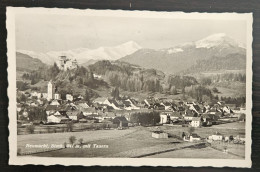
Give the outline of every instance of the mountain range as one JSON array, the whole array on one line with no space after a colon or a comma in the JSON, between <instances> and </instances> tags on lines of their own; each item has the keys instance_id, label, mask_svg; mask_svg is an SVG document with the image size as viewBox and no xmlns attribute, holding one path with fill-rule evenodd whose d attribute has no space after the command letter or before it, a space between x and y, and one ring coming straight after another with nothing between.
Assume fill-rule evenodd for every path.
<instances>
[{"instance_id":1,"label":"mountain range","mask_svg":"<svg viewBox=\"0 0 260 172\"><path fill-rule=\"evenodd\" d=\"M240 60L236 61L236 58L229 58L232 62L227 63L234 63L234 68L230 68L230 70L235 69L241 69L236 66L245 66L241 64L236 65L236 63L245 63L246 59L246 49L240 44L225 34L221 33L219 34L215 34L195 42L191 42L179 45L169 48L156 50L152 49L140 49L135 52L118 60L148 68L152 68L160 70L166 73L178 73L186 71L190 68L194 68L197 64L197 62L203 62L207 64L209 60L216 62L215 65L220 65L217 63L222 63L223 58L232 56L241 58L241 55L244 60ZM211 69L205 68L206 71ZM212 58L216 58L216 60L212 60ZM201 69L202 72L205 69ZM204 64L200 66L205 66Z\"/></svg>"},{"instance_id":2,"label":"mountain range","mask_svg":"<svg viewBox=\"0 0 260 172\"><path fill-rule=\"evenodd\" d=\"M96 49L80 48L71 50L63 51L50 51L45 53L33 52L35 51L20 50L16 51L18 52L29 55L33 58L39 59L44 63L49 64L47 65L52 65L55 63L54 62L58 60L59 56L65 55L69 58L77 60L78 64L83 65L83 66L89 63L91 64L99 60L116 60L127 55L131 54L141 48L138 44L132 41L131 41L112 47L100 47Z\"/></svg>"},{"instance_id":3,"label":"mountain range","mask_svg":"<svg viewBox=\"0 0 260 172\"><path fill-rule=\"evenodd\" d=\"M214 34L200 40L194 42L190 42L174 46L169 48L157 49L159 50L143 48L135 42L131 41L112 47L100 47L96 49L81 48L65 51L52 51L45 53L41 53L23 50L18 50L18 52L36 59L40 59L44 64L52 65L61 55L65 55L70 58L77 60L79 65L86 66L93 64L101 60L107 60L114 61L116 60L140 66L141 67L155 69L162 71L167 74L186 73L199 72L225 69L228 70L245 70L246 54L246 50L243 45L239 43L224 33L217 33L219 34ZM200 70L196 70L196 68L200 68Z\"/></svg>"}]
</instances>

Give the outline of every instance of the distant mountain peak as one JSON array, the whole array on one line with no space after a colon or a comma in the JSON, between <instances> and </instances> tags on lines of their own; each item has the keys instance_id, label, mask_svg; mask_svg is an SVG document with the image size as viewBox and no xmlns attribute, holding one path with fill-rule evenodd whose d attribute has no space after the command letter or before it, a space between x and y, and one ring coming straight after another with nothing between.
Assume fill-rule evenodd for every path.
<instances>
[{"instance_id":1,"label":"distant mountain peak","mask_svg":"<svg viewBox=\"0 0 260 172\"><path fill-rule=\"evenodd\" d=\"M196 49L197 48L210 48L218 46L237 46L239 45L238 42L233 39L225 34L226 33L218 33L211 35L207 37L195 42Z\"/></svg>"},{"instance_id":2,"label":"distant mountain peak","mask_svg":"<svg viewBox=\"0 0 260 172\"><path fill-rule=\"evenodd\" d=\"M170 48L158 49L159 50L151 49L140 49L137 51L120 59L119 60L147 68L153 68L168 73L177 73L185 70L195 65L197 61L205 60L218 59L223 59L229 55L239 54L241 56L234 56L233 60L237 58L240 59L239 57L245 57L245 53L246 49L241 46L238 41L233 39L224 33L218 33L206 37L200 40L193 42L189 42L182 44L177 45ZM240 69L241 66L239 61L239 64L235 64L234 68ZM228 59L230 60L225 62L229 63L231 58Z\"/></svg>"}]
</instances>

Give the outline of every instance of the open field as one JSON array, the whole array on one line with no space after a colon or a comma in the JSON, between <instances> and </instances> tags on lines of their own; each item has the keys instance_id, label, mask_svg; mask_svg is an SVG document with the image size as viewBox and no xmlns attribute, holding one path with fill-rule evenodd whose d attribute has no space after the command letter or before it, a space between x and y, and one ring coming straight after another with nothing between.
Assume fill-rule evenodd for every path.
<instances>
[{"instance_id":1,"label":"open field","mask_svg":"<svg viewBox=\"0 0 260 172\"><path fill-rule=\"evenodd\" d=\"M245 129L245 122L231 122L233 123L228 123L216 125L211 126L210 128L221 129L233 129L240 130Z\"/></svg>"},{"instance_id":2,"label":"open field","mask_svg":"<svg viewBox=\"0 0 260 172\"><path fill-rule=\"evenodd\" d=\"M124 137L115 137L111 139L106 139L89 141L84 144L90 144L92 145L90 149L79 149L69 148L51 152L36 154L36 156L42 156L61 157L59 156L66 157L120 157L127 157L130 155L128 151L137 150L137 152L139 152L143 149L145 149L149 147L153 147L153 151L159 150L161 149L163 145L167 145L171 147L173 147L177 145L182 143L182 141L180 141L174 138L164 139L156 139L151 137L151 132L144 127L134 127L136 128L132 128L135 132L130 133L132 134L124 135ZM108 145L108 148L103 148L97 149L93 147L94 144L103 145Z\"/></svg>"},{"instance_id":3,"label":"open field","mask_svg":"<svg viewBox=\"0 0 260 172\"><path fill-rule=\"evenodd\" d=\"M196 145L203 143L203 142L194 143L188 142L183 142L181 139L182 132L187 132L189 128L176 126L161 126L157 127L134 127L124 130L101 130L78 132L43 134L18 135L18 148L20 148L22 152L28 152L39 151L39 148L26 148L26 144L36 145L43 144L52 145L50 144L62 145L62 149L48 152L43 152L45 149L42 148L42 153L32 154L33 156L50 157L152 157L195 158L243 158L245 149L244 145L229 144L216 142L211 145L216 149L204 146L198 147L189 147ZM221 127L217 128L196 128L195 133L204 138L212 134L217 131L224 135L232 135L236 136L238 134L245 133L243 125L239 123L231 123L227 124L221 124L226 126L231 125L230 129L226 129ZM65 142L69 144L69 137L74 135L77 139L75 143L78 144L78 139L83 138L83 145L88 146L87 148L63 148ZM151 137L151 132L156 130L162 130L168 133L170 137L167 139L156 139ZM232 155L228 154L223 154L222 151L224 147L228 148L229 152L233 153ZM235 125L238 129L233 129ZM96 145L101 145L98 149Z\"/></svg>"},{"instance_id":4,"label":"open field","mask_svg":"<svg viewBox=\"0 0 260 172\"><path fill-rule=\"evenodd\" d=\"M224 153L220 151L213 149L209 147L205 147L207 148L199 148L197 149L189 148L173 151L154 155L146 157L148 158L201 158L222 159L240 159L240 157Z\"/></svg>"},{"instance_id":5,"label":"open field","mask_svg":"<svg viewBox=\"0 0 260 172\"><path fill-rule=\"evenodd\" d=\"M76 132L57 133L45 134L39 134L19 135L17 137L17 141L18 149L21 149L21 152L29 152L40 151L41 149L41 148L26 148L26 144L35 145L41 145L46 144L50 145L53 144L58 145L62 144L62 146L65 142L69 143L69 140L68 140L70 136L74 136L78 139L82 138L85 142L98 141L96 140L105 139L111 139L116 137L119 138L123 136L124 135L131 133L135 131L134 129L129 129L127 130L98 130L94 131ZM45 150L46 149L42 149L43 150Z\"/></svg>"}]
</instances>

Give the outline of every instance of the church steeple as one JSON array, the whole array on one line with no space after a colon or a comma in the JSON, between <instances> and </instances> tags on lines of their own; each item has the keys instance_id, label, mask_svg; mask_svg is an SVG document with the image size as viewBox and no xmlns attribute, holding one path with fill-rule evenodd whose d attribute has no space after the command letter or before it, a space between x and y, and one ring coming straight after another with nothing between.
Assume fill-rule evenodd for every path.
<instances>
[{"instance_id":1,"label":"church steeple","mask_svg":"<svg viewBox=\"0 0 260 172\"><path fill-rule=\"evenodd\" d=\"M54 99L55 88L55 84L51 79L48 84L48 88L47 93L48 94L47 97L48 100Z\"/></svg>"}]
</instances>

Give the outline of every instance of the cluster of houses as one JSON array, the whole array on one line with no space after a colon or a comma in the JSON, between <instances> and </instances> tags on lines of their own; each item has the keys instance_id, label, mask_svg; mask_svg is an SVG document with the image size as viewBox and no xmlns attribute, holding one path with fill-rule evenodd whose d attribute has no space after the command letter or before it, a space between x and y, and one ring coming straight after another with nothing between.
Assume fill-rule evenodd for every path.
<instances>
[{"instance_id":1,"label":"cluster of houses","mask_svg":"<svg viewBox=\"0 0 260 172\"><path fill-rule=\"evenodd\" d=\"M207 142L211 143L216 141L220 141L231 142L233 141L233 143L241 144L245 144L245 136L243 135L238 135L234 137L232 135L228 136L224 136L224 135L216 131L215 133L207 137L206 140ZM182 135L184 141L194 142L202 140L202 139L199 135L195 133L187 134L183 133L183 137Z\"/></svg>"},{"instance_id":2,"label":"cluster of houses","mask_svg":"<svg viewBox=\"0 0 260 172\"><path fill-rule=\"evenodd\" d=\"M241 116L239 115L245 114L245 108L236 107L235 105L231 104L226 104L223 102L218 102L215 104L210 105L206 102L202 103L189 102L177 101L176 103L172 103L168 102L164 104L162 102L160 106L160 107L165 106L165 109L167 106L167 111L161 113L160 116L160 123L163 124L177 123L181 121L190 126L195 127L210 126L216 124L221 120L226 120L224 119L228 117L237 118ZM245 120L245 116L244 119L242 120Z\"/></svg>"},{"instance_id":3,"label":"cluster of houses","mask_svg":"<svg viewBox=\"0 0 260 172\"><path fill-rule=\"evenodd\" d=\"M82 122L87 122L91 120L95 122L113 121L123 126L128 126L131 114L136 112L159 111L160 113L160 124L167 124L182 121L194 127L200 127L204 125L209 126L217 122L224 114L236 114L243 113L244 109L240 108L230 108L233 106L219 102L213 105L209 105L205 103L186 102L179 100L175 101L161 98L161 99L150 97L141 101L131 98L123 98L119 100L102 97L96 98L91 104L84 101L84 96L78 95L66 94L65 98L62 99L60 94L56 92L55 82L50 81L47 86L47 93L40 93L36 92L27 93L29 92L22 93L27 97L26 102L17 102L17 109L18 119L26 119L30 120L28 114L31 108L36 107L40 108L46 115L46 119L45 123L65 123L69 121Z\"/></svg>"}]
</instances>

